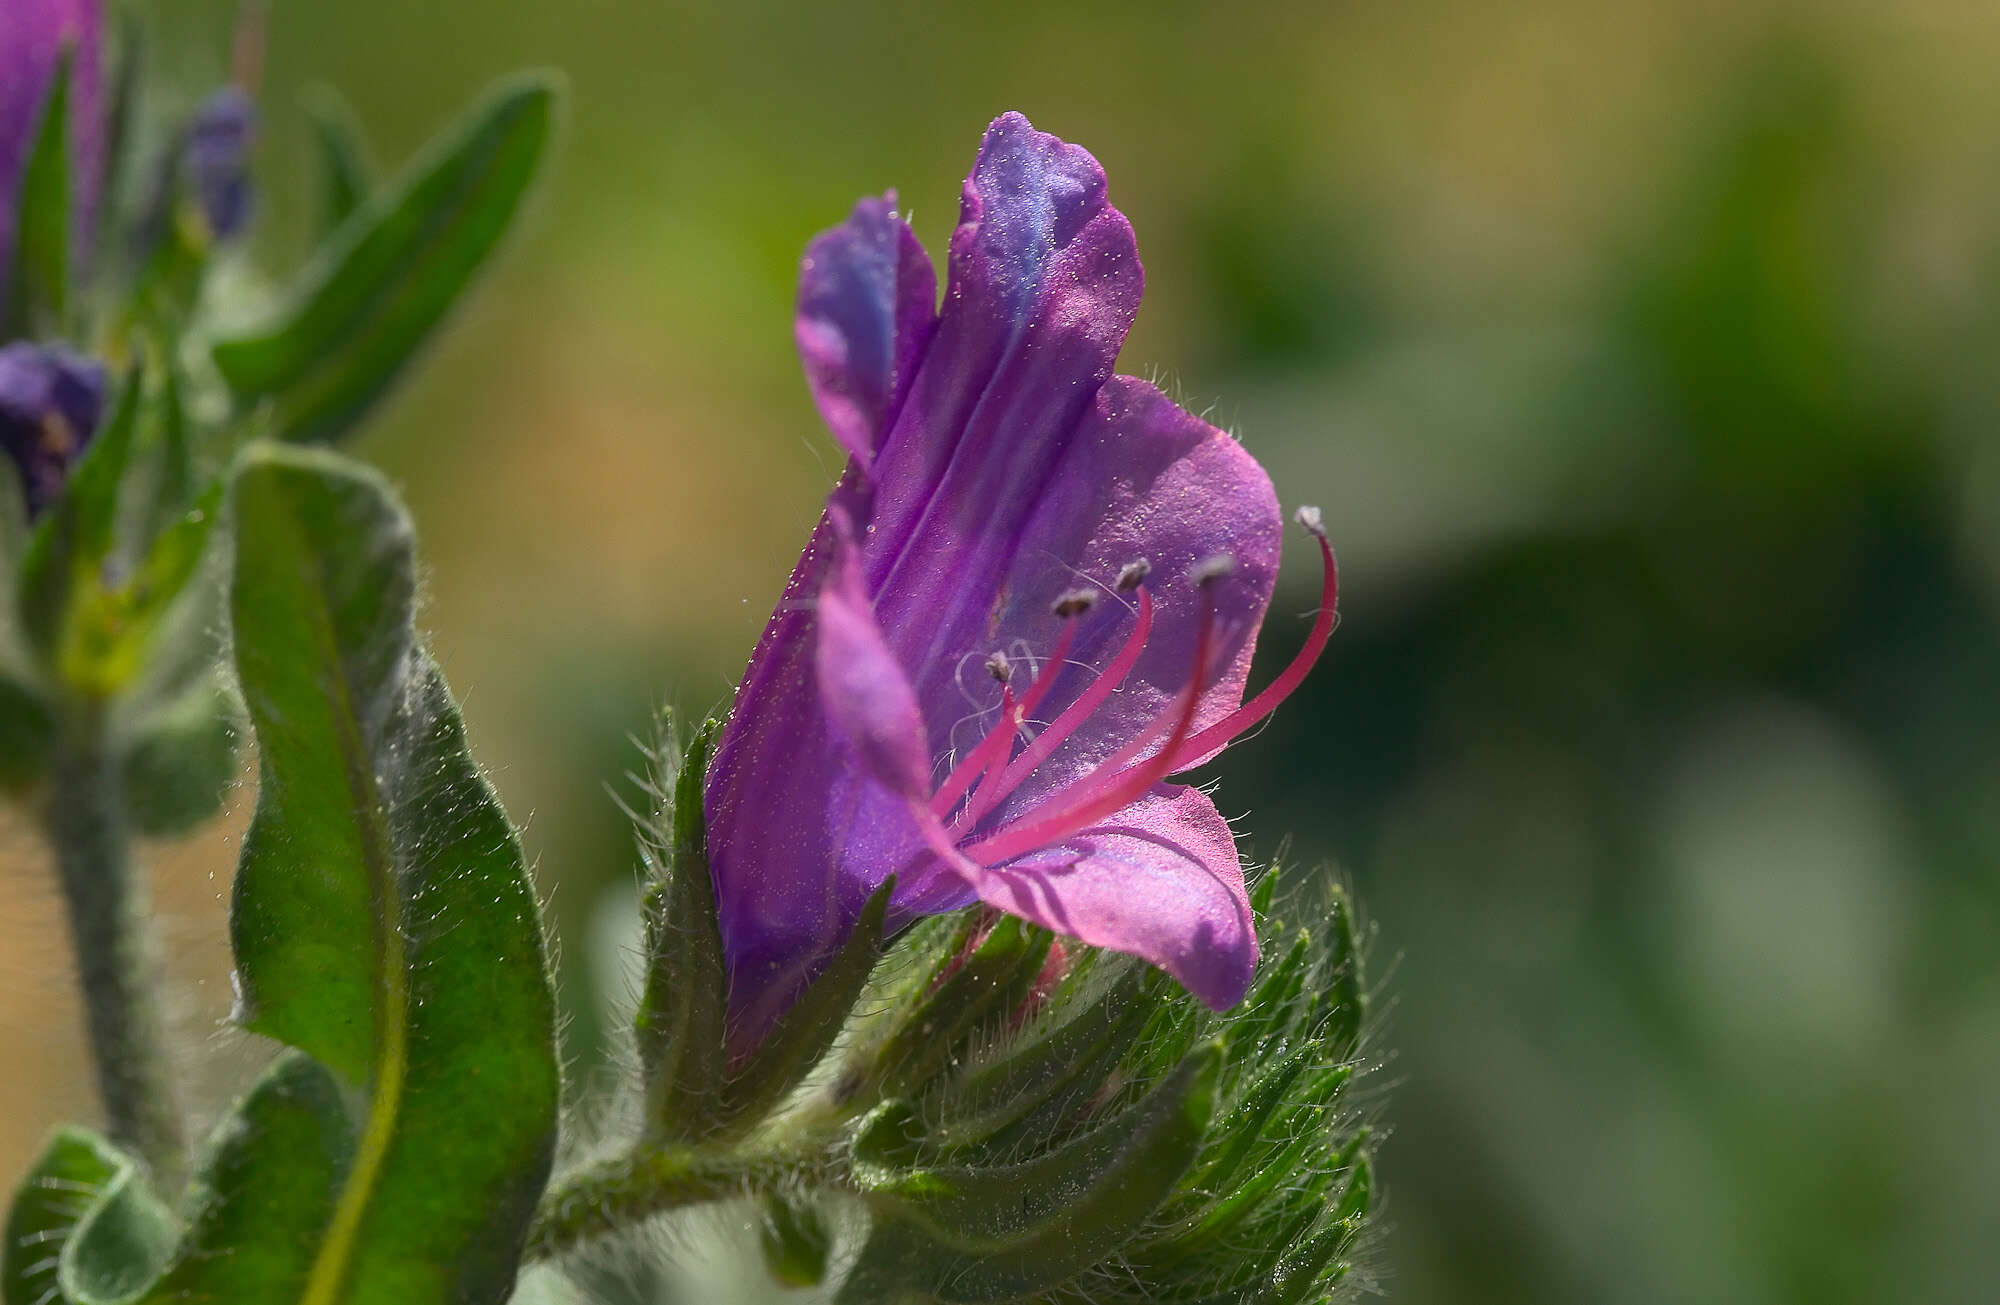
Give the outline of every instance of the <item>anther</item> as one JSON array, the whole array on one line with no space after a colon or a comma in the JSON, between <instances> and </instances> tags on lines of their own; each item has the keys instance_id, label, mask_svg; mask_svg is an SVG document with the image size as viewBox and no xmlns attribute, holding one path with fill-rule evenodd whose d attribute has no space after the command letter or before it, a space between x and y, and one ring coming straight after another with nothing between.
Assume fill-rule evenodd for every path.
<instances>
[{"instance_id":1,"label":"anther","mask_svg":"<svg viewBox=\"0 0 2000 1305\"><path fill-rule=\"evenodd\" d=\"M1303 505L1294 513L1294 521L1316 538L1325 539L1326 535L1321 510L1318 506Z\"/></svg>"},{"instance_id":2,"label":"anther","mask_svg":"<svg viewBox=\"0 0 2000 1305\"><path fill-rule=\"evenodd\" d=\"M1114 586L1118 592L1125 593L1136 589L1150 574L1151 564L1148 559L1141 557L1125 565L1118 574Z\"/></svg>"},{"instance_id":3,"label":"anther","mask_svg":"<svg viewBox=\"0 0 2000 1305\"><path fill-rule=\"evenodd\" d=\"M1060 594L1052 604L1052 614L1066 619L1084 614L1094 606L1098 596L1096 591L1087 589L1072 589Z\"/></svg>"},{"instance_id":4,"label":"anther","mask_svg":"<svg viewBox=\"0 0 2000 1305\"><path fill-rule=\"evenodd\" d=\"M1224 553L1213 555L1196 564L1189 575L1197 586L1205 586L1215 581L1233 574L1236 568L1236 562L1232 555Z\"/></svg>"},{"instance_id":5,"label":"anther","mask_svg":"<svg viewBox=\"0 0 2000 1305\"><path fill-rule=\"evenodd\" d=\"M1012 679L1013 669L1012 664L1004 652L995 650L985 661L985 668L995 681L1003 685L1007 684Z\"/></svg>"}]
</instances>

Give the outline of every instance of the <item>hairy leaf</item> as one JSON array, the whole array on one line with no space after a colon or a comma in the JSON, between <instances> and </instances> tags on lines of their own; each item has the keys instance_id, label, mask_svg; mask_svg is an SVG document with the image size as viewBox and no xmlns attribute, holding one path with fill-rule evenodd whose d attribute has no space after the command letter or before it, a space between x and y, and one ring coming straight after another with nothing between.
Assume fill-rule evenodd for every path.
<instances>
[{"instance_id":1,"label":"hairy leaf","mask_svg":"<svg viewBox=\"0 0 2000 1305\"><path fill-rule=\"evenodd\" d=\"M148 1305L182 1301L213 1301L241 1305L281 1305L302 1300L351 1161L354 1137L339 1087L327 1070L300 1052L283 1054L213 1132L191 1188L189 1226L172 1266L145 1297Z\"/></svg>"},{"instance_id":2,"label":"hairy leaf","mask_svg":"<svg viewBox=\"0 0 2000 1305\"><path fill-rule=\"evenodd\" d=\"M4 1247L0 1247L0 1301L7 1305L61 1305L66 1301L58 1281L63 1250L81 1220L92 1209L114 1177L127 1171L132 1162L104 1138L84 1128L60 1128L20 1184L6 1222Z\"/></svg>"},{"instance_id":3,"label":"hairy leaf","mask_svg":"<svg viewBox=\"0 0 2000 1305\"><path fill-rule=\"evenodd\" d=\"M352 214L303 272L286 299L266 322L213 345L213 360L241 407L272 402L271 434L291 442L328 442L342 436L393 382L467 286L506 232L537 169L550 131L555 94L549 77L531 74L506 82L401 175Z\"/></svg>"},{"instance_id":4,"label":"hairy leaf","mask_svg":"<svg viewBox=\"0 0 2000 1305\"><path fill-rule=\"evenodd\" d=\"M514 832L465 748L463 726L437 667L418 645L411 627L414 575L410 523L378 477L332 455L280 448L251 455L235 480L232 609L237 669L260 749L260 795L236 882L232 918L241 1023L306 1051L360 1089L364 1115L353 1162L300 1299L306 1305L417 1305L503 1301L511 1287L526 1225L551 1164L559 1090L554 1041L555 1008L538 914Z\"/></svg>"},{"instance_id":5,"label":"hairy leaf","mask_svg":"<svg viewBox=\"0 0 2000 1305\"><path fill-rule=\"evenodd\" d=\"M67 136L71 58L63 54L42 105L35 136L21 174L17 197L17 230L12 273L5 297L7 320L0 323L0 340L18 336L60 334L68 305L70 162Z\"/></svg>"},{"instance_id":6,"label":"hairy leaf","mask_svg":"<svg viewBox=\"0 0 2000 1305\"><path fill-rule=\"evenodd\" d=\"M361 129L349 104L329 86L315 87L305 102L319 160L320 228L326 234L335 231L365 202L374 189L373 171Z\"/></svg>"}]
</instances>

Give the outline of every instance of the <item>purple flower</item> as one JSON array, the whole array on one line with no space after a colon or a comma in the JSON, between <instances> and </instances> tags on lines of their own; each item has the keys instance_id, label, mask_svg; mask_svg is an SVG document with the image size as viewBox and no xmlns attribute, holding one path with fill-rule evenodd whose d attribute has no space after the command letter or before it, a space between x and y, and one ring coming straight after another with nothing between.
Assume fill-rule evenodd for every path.
<instances>
[{"instance_id":1,"label":"purple flower","mask_svg":"<svg viewBox=\"0 0 2000 1305\"><path fill-rule=\"evenodd\" d=\"M247 224L254 199L247 166L258 123L255 100L239 86L229 85L214 91L203 100L187 130L182 156L190 190L212 234L223 240L239 234Z\"/></svg>"},{"instance_id":2,"label":"purple flower","mask_svg":"<svg viewBox=\"0 0 2000 1305\"><path fill-rule=\"evenodd\" d=\"M1218 1010L1242 998L1255 965L1257 944L1232 831L1204 791L1164 781L1211 757L1276 706L1311 666L1333 625L1333 556L1320 536L1327 590L1306 651L1272 686L1245 705L1246 672L1279 566L1282 517L1267 475L1236 441L1112 366L1141 299L1142 273L1129 223L1107 200L1104 172L1089 154L1007 114L990 126L963 194L941 314L931 263L889 198L861 200L847 222L812 241L803 263L796 336L815 401L851 460L753 655L707 779L708 848L729 967L733 1047L745 1053L843 940L869 894L893 873L892 924L981 902L1089 943L1143 956Z\"/></svg>"},{"instance_id":3,"label":"purple flower","mask_svg":"<svg viewBox=\"0 0 2000 1305\"><path fill-rule=\"evenodd\" d=\"M5 0L0 5L0 305L4 303L13 262L17 225L17 192L39 126L41 110L64 48L71 49L70 129L73 238L75 250L88 251L102 176L104 139L100 71L102 14L100 0Z\"/></svg>"},{"instance_id":4,"label":"purple flower","mask_svg":"<svg viewBox=\"0 0 2000 1305\"><path fill-rule=\"evenodd\" d=\"M33 521L61 491L70 469L97 429L105 398L106 372L101 363L52 347L21 341L0 348L0 446L14 464L25 494L28 518Z\"/></svg>"}]
</instances>

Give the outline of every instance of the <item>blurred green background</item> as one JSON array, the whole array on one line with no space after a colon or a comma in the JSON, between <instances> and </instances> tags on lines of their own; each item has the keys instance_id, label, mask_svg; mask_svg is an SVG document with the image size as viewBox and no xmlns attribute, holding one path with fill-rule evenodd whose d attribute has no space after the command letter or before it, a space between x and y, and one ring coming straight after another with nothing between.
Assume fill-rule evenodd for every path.
<instances>
[{"instance_id":1,"label":"blurred green background","mask_svg":"<svg viewBox=\"0 0 2000 1305\"><path fill-rule=\"evenodd\" d=\"M1008 107L1097 153L1140 237L1150 293L1123 361L1239 433L1291 502L1321 503L1343 562L1343 621L1330 662L1272 725L1217 767L1225 813L1248 813L1249 852L1338 868L1375 922L1389 1226L1368 1266L1379 1289L1404 1303L1992 1302L2000 1276L2000 437L2000 12L1971 0L1447 3L690 6L647 0L279 3L270 21L259 260L289 266L313 206L302 91L337 84L394 164L491 78L523 63L562 67L572 84L566 149L503 268L360 449L403 485L422 529L429 631L560 921L577 1067L592 1074L596 995L626 985L631 842L610 795L653 706L724 703L836 468L790 353L797 254L859 194L896 186L936 251L985 122ZM14 1172L47 1126L88 1101L51 892L26 830L0 832L2 1036L39 1050L0 1096L0 1159ZM163 916L196 1068L233 1064L220 908L245 792L233 821L155 856ZM161 56L197 88L220 75L233 3L156 4L172 35ZM653 1282L636 1254L605 1269L603 1300L737 1299L734 1282ZM1303 638L1316 574L1300 549L1264 641L1273 667Z\"/></svg>"}]
</instances>

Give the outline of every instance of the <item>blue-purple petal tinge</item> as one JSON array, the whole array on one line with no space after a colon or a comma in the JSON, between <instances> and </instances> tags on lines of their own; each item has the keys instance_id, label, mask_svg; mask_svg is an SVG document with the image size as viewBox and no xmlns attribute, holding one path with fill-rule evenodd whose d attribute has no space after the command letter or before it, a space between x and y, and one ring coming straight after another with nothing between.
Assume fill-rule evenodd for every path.
<instances>
[{"instance_id":1,"label":"blue-purple petal tinge","mask_svg":"<svg viewBox=\"0 0 2000 1305\"><path fill-rule=\"evenodd\" d=\"M95 433L103 411L108 380L102 363L60 349L23 340L0 347L0 446L20 483L28 518L32 522L60 493L71 469Z\"/></svg>"},{"instance_id":2,"label":"blue-purple petal tinge","mask_svg":"<svg viewBox=\"0 0 2000 1305\"><path fill-rule=\"evenodd\" d=\"M1239 443L1112 366L1139 305L1144 280L1129 222L1108 202L1104 172L1093 157L1009 113L990 126L964 190L938 312L927 263L888 199L862 201L847 222L812 242L803 267L797 337L813 398L851 460L753 655L708 776L708 846L730 972L732 1037L739 1052L755 1043L845 937L870 892L895 874L891 924L979 902L1153 962L1216 1008L1242 998L1257 952L1241 865L1229 830L1204 792L1162 781L1218 750L1239 723L1250 656L1274 586L1281 544L1280 512L1268 477Z\"/></svg>"}]
</instances>

